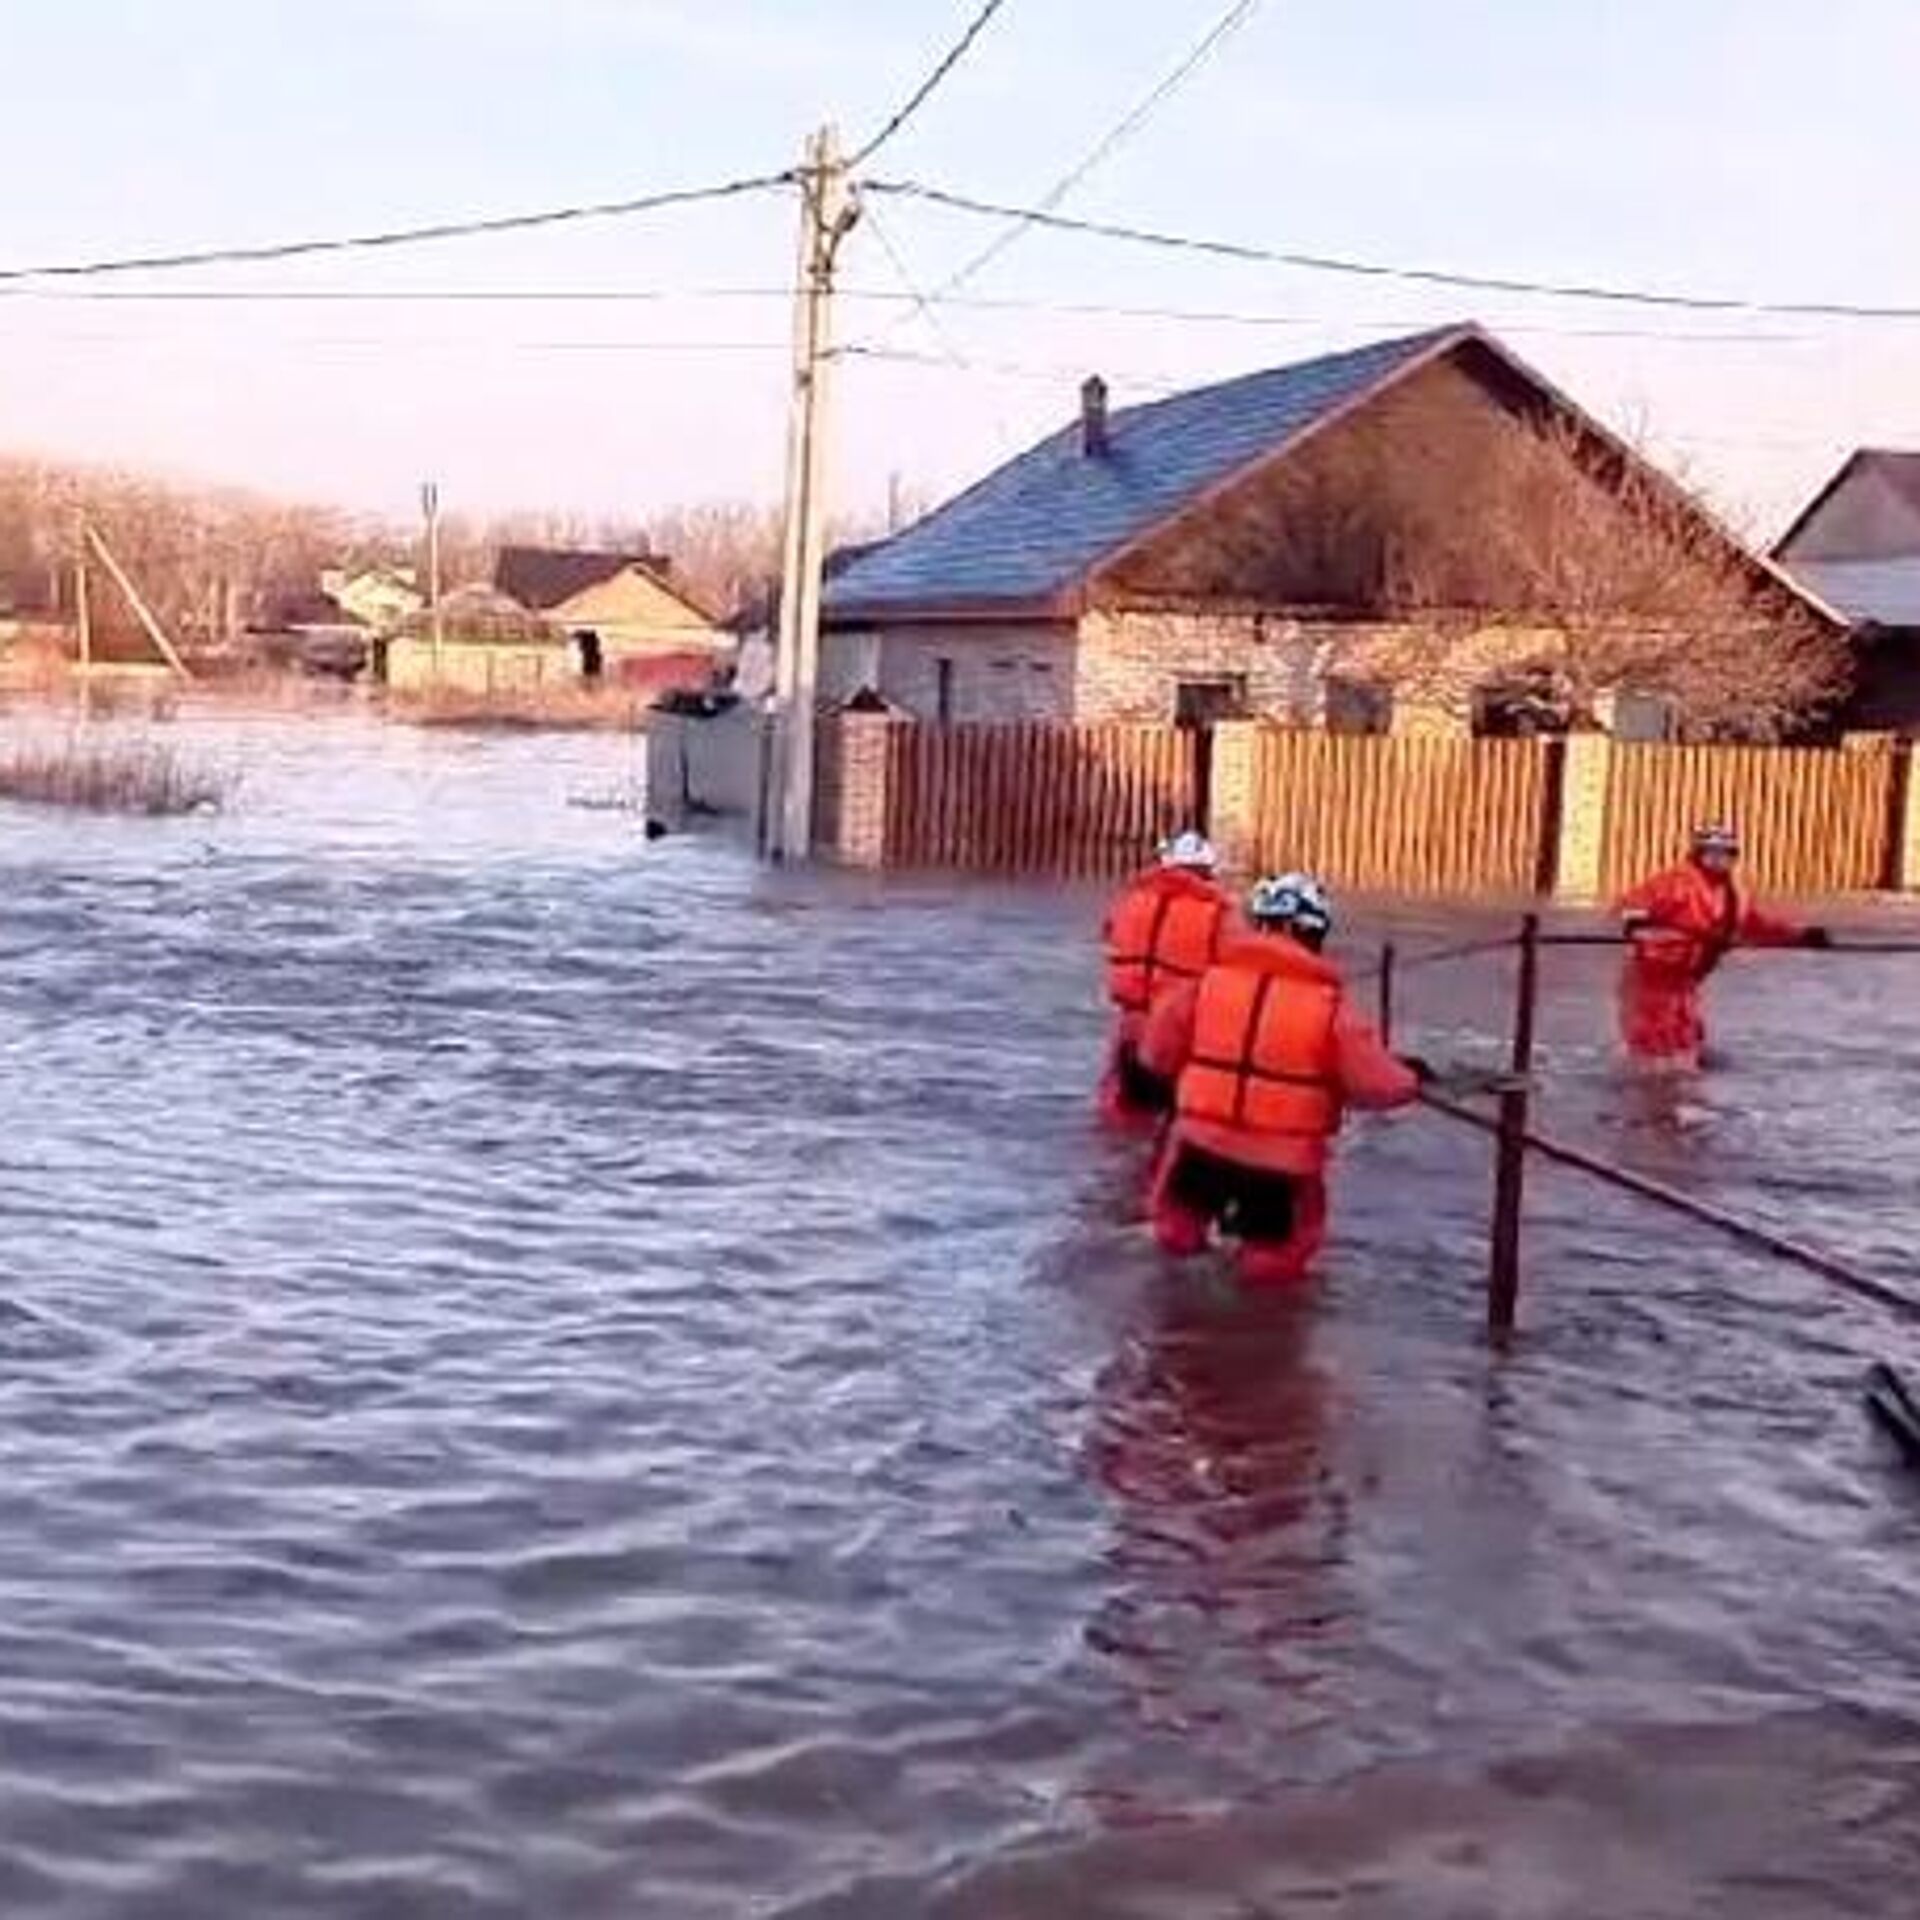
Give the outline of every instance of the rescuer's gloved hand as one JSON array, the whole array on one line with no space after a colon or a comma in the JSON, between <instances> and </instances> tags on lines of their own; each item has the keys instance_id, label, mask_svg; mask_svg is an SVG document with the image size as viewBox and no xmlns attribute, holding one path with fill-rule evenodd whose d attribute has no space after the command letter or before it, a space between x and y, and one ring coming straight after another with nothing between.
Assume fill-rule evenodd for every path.
<instances>
[{"instance_id":1,"label":"rescuer's gloved hand","mask_svg":"<svg viewBox=\"0 0 1920 1920\"><path fill-rule=\"evenodd\" d=\"M1806 929L1801 933L1798 944L1804 948L1812 950L1827 950L1832 948L1834 943L1831 931L1823 926L1814 926Z\"/></svg>"}]
</instances>

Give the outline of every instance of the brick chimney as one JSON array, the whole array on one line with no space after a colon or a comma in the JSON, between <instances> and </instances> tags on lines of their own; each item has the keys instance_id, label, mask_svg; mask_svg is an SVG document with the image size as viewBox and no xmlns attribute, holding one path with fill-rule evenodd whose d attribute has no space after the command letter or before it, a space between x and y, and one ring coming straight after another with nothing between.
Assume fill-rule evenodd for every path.
<instances>
[{"instance_id":1,"label":"brick chimney","mask_svg":"<svg viewBox=\"0 0 1920 1920\"><path fill-rule=\"evenodd\" d=\"M1109 424L1107 383L1099 376L1094 374L1084 382L1081 391L1082 412L1081 417L1082 449L1084 457L1091 459L1105 459L1111 451Z\"/></svg>"}]
</instances>

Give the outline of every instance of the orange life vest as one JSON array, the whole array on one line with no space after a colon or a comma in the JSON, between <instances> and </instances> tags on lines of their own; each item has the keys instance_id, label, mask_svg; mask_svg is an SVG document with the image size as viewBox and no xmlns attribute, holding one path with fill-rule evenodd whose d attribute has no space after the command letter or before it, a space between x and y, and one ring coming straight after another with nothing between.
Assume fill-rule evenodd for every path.
<instances>
[{"instance_id":1,"label":"orange life vest","mask_svg":"<svg viewBox=\"0 0 1920 1920\"><path fill-rule=\"evenodd\" d=\"M1117 901L1108 922L1107 986L1110 1000L1124 1012L1145 1014L1168 988L1199 978L1218 955L1229 905L1215 883L1181 869L1155 869L1136 880Z\"/></svg>"},{"instance_id":2,"label":"orange life vest","mask_svg":"<svg viewBox=\"0 0 1920 1920\"><path fill-rule=\"evenodd\" d=\"M1340 1129L1343 1106L1337 1067L1336 1027L1343 1009L1343 986L1333 965L1287 937L1254 935L1233 940L1200 982L1195 1009L1192 1052L1178 1082L1177 1109L1182 1120L1257 1135L1293 1135L1324 1142Z\"/></svg>"},{"instance_id":3,"label":"orange life vest","mask_svg":"<svg viewBox=\"0 0 1920 1920\"><path fill-rule=\"evenodd\" d=\"M1635 896L1649 902L1653 922L1632 938L1635 958L1644 968L1703 981L1715 971L1737 943L1749 910L1745 894L1731 877L1718 882L1690 862L1658 876Z\"/></svg>"}]
</instances>

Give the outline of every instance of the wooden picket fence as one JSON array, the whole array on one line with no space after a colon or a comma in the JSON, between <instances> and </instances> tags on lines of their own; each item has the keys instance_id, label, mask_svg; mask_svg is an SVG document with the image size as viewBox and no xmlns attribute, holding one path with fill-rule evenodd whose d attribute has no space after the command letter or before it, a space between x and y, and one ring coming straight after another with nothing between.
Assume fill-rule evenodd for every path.
<instances>
[{"instance_id":1,"label":"wooden picket fence","mask_svg":"<svg viewBox=\"0 0 1920 1920\"><path fill-rule=\"evenodd\" d=\"M1899 774L1894 752L1721 746L1618 745L1612 750L1602 857L1602 888L1615 893L1675 857L1699 822L1725 822L1739 829L1745 845L1743 875L1757 890L1790 896L1866 891L1889 883Z\"/></svg>"},{"instance_id":2,"label":"wooden picket fence","mask_svg":"<svg viewBox=\"0 0 1920 1920\"><path fill-rule=\"evenodd\" d=\"M1107 879L1141 865L1166 834L1199 822L1261 869L1308 868L1350 891L1491 898L1618 891L1683 854L1693 825L1726 819L1744 834L1750 883L1769 894L1812 896L1914 884L1901 850L1907 838L1920 848L1920 820L1911 829L1905 754L1889 750L1792 749L1422 737L1351 737L1232 723L1210 733L1167 726L1010 724L951 726L848 716L841 726L870 726L854 759L837 729L823 730L821 843L856 864Z\"/></svg>"},{"instance_id":3,"label":"wooden picket fence","mask_svg":"<svg viewBox=\"0 0 1920 1920\"><path fill-rule=\"evenodd\" d=\"M1162 838L1199 816L1200 735L1172 727L1108 725L1062 726L1035 724L894 727L889 737L886 860L888 865L937 866L1006 874L1112 877L1144 863Z\"/></svg>"},{"instance_id":4,"label":"wooden picket fence","mask_svg":"<svg viewBox=\"0 0 1920 1920\"><path fill-rule=\"evenodd\" d=\"M1528 894L1551 884L1553 749L1546 742L1438 737L1383 738L1272 730L1257 741L1251 836L1257 864L1264 869L1305 868L1340 886L1364 891L1492 896Z\"/></svg>"}]
</instances>

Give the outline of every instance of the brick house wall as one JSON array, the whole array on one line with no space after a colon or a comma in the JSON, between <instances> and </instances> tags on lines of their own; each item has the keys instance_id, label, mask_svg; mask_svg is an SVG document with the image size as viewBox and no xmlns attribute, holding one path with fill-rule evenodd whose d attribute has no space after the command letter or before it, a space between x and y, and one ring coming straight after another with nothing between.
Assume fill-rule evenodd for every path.
<instances>
[{"instance_id":1,"label":"brick house wall","mask_svg":"<svg viewBox=\"0 0 1920 1920\"><path fill-rule=\"evenodd\" d=\"M1081 621L1075 686L1075 716L1082 721L1172 722L1180 682L1225 678L1244 679L1249 713L1302 725L1318 719L1331 636L1302 622L1267 613L1177 613L1110 610L1090 613Z\"/></svg>"},{"instance_id":2,"label":"brick house wall","mask_svg":"<svg viewBox=\"0 0 1920 1920\"><path fill-rule=\"evenodd\" d=\"M1247 716L1302 727L1328 724L1330 685L1394 684L1393 730L1463 732L1470 726L1473 688L1502 666L1551 651L1555 637L1534 629L1486 627L1440 639L1404 625L1296 616L1279 611L1208 612L1105 608L1084 615L1077 630L1038 622L991 627L957 623L823 634L819 690L824 705L839 706L864 687L875 687L891 705L919 720L939 717L939 661L951 662L949 717L955 724L1021 721L1166 724L1176 719L1181 683L1227 679L1244 682Z\"/></svg>"}]
</instances>

